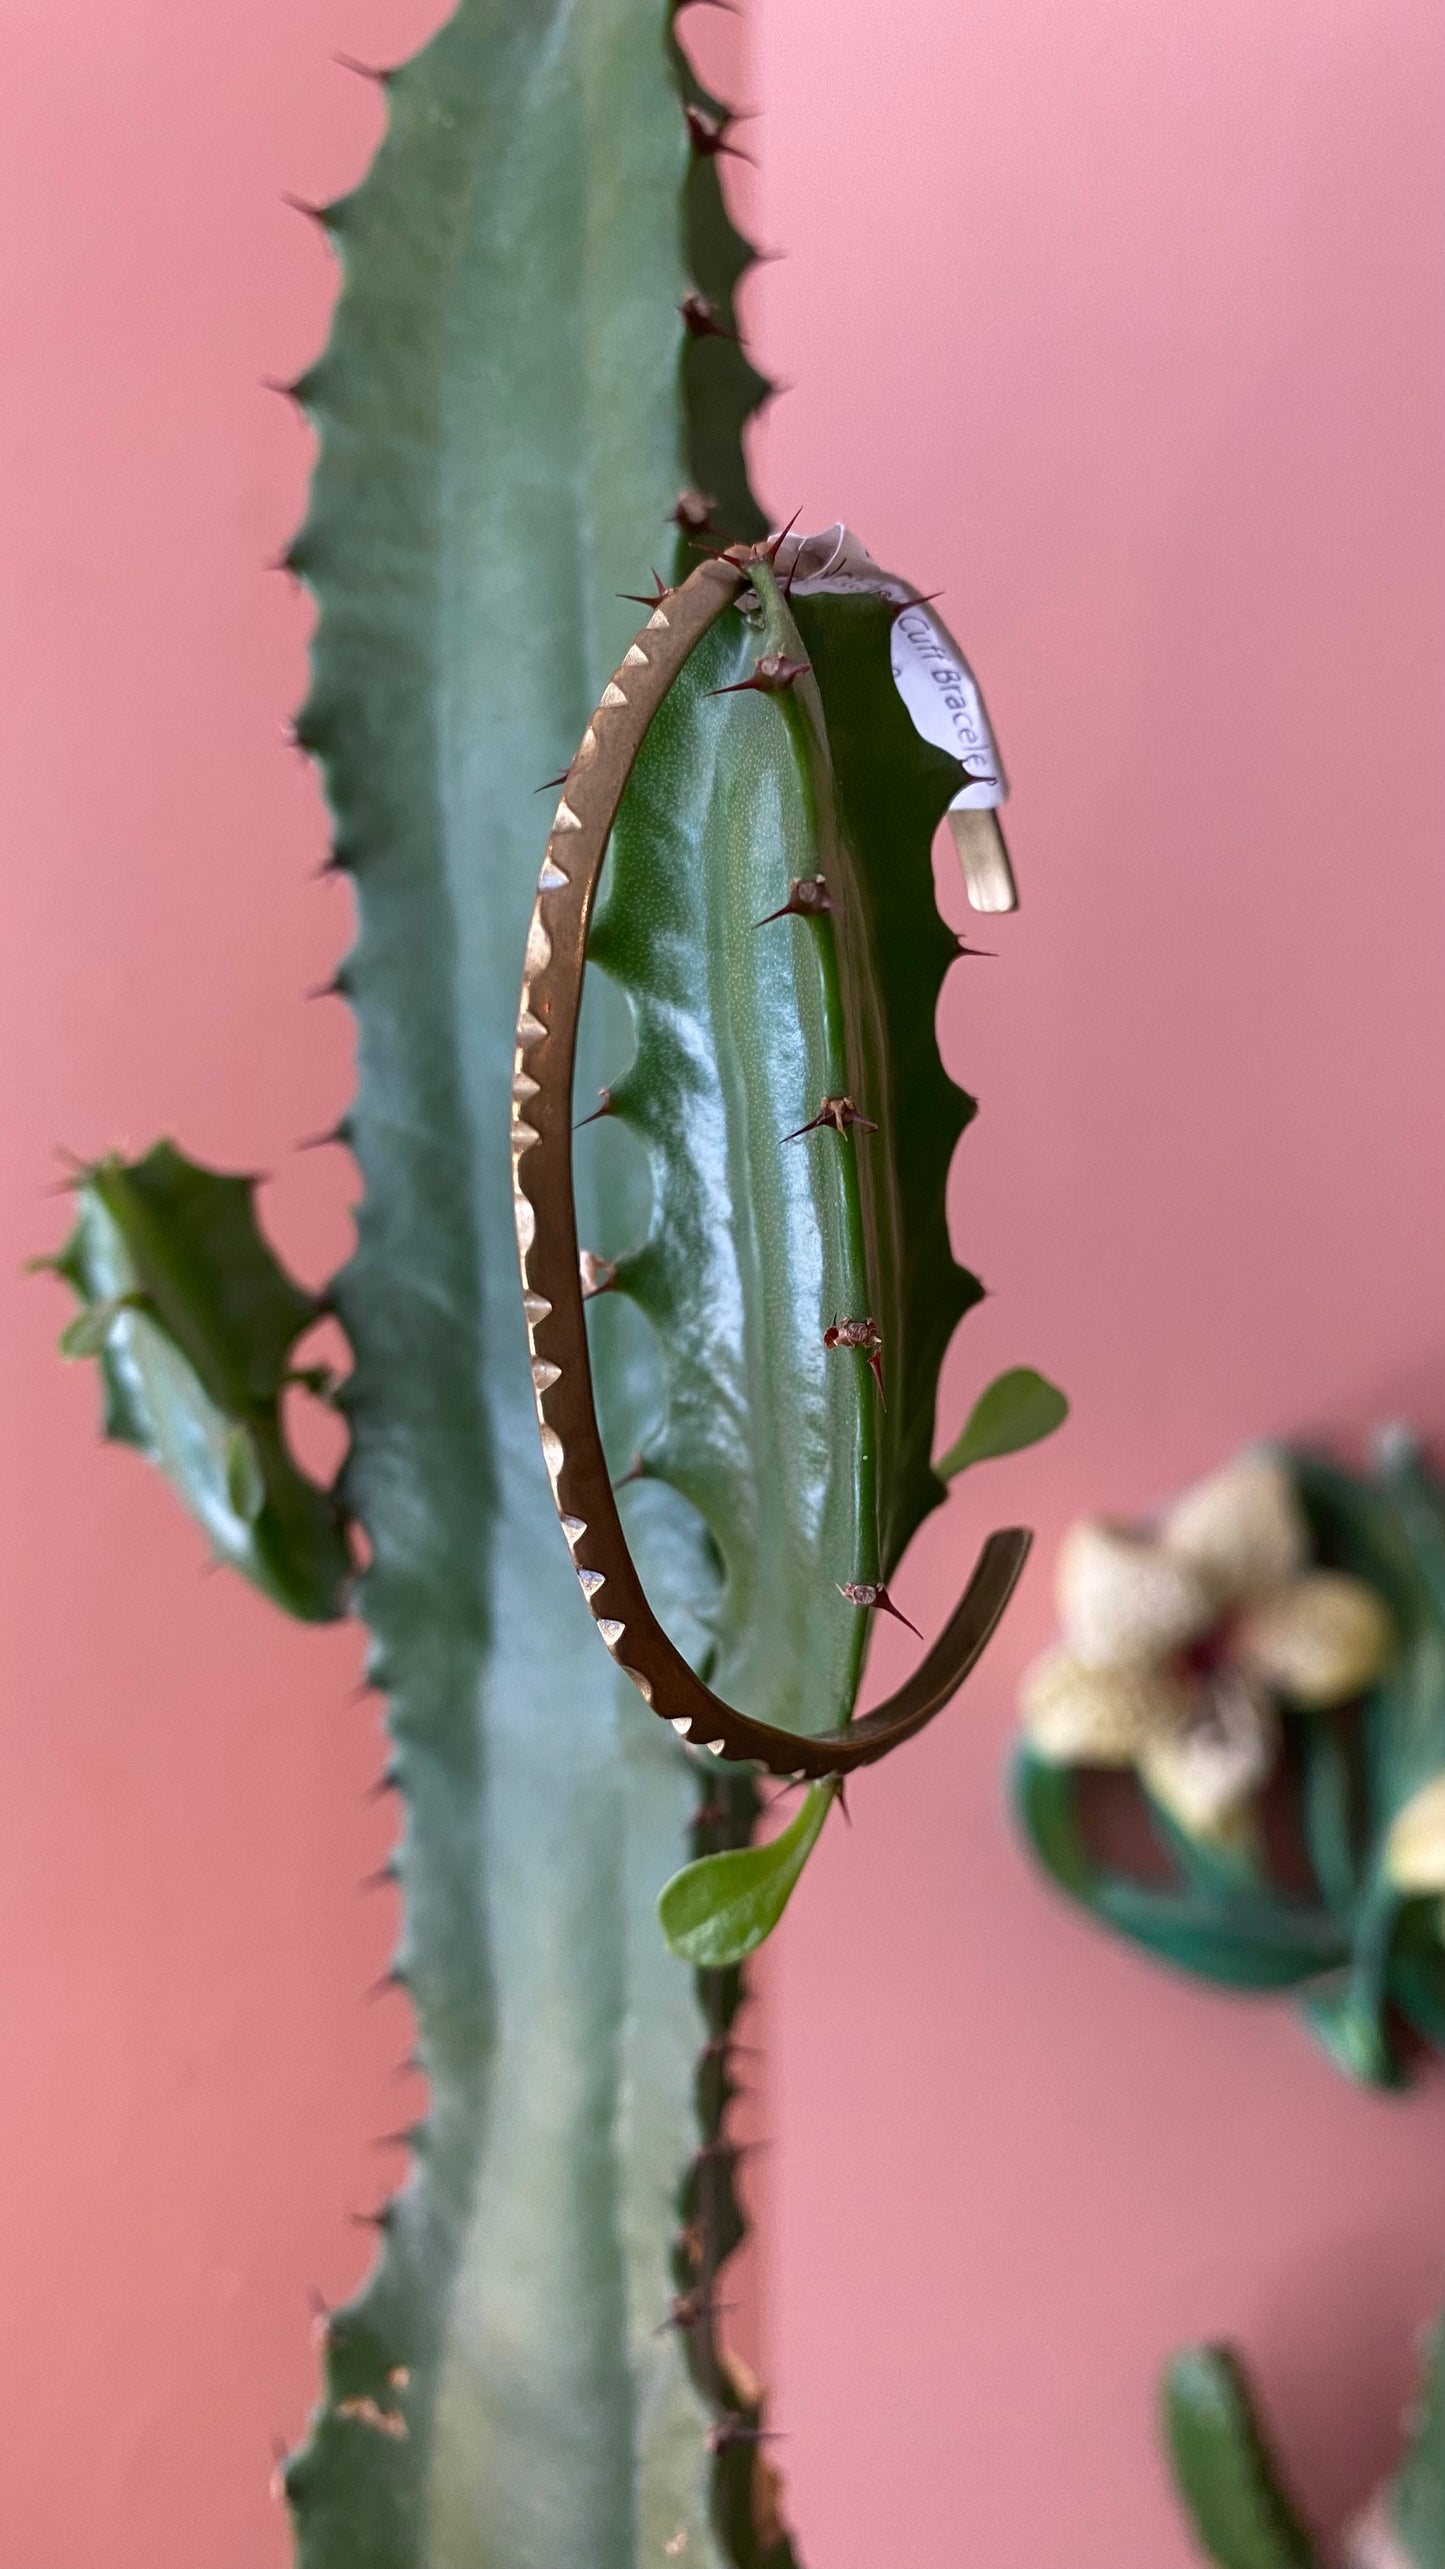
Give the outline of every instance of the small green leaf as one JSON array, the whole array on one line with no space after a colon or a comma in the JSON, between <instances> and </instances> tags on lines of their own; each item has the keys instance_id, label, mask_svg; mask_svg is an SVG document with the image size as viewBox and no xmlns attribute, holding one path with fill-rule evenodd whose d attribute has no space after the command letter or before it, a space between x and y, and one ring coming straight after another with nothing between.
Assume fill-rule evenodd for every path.
<instances>
[{"instance_id":1,"label":"small green leaf","mask_svg":"<svg viewBox=\"0 0 1445 2569\"><path fill-rule=\"evenodd\" d=\"M1283 2486L1261 2430L1247 2380L1238 2359L1227 2346L1202 2345L1180 2351L1167 2366L1162 2385L1163 2421L1178 2491L1205 2553L1223 2569L1319 2569L1319 2555Z\"/></svg>"},{"instance_id":2,"label":"small green leaf","mask_svg":"<svg viewBox=\"0 0 1445 2569\"><path fill-rule=\"evenodd\" d=\"M113 1325L124 1312L138 1307L140 1297L128 1293L99 1300L89 1305L64 1329L58 1342L61 1355L68 1359L94 1358L102 1354L108 1343Z\"/></svg>"},{"instance_id":3,"label":"small green leaf","mask_svg":"<svg viewBox=\"0 0 1445 2569\"><path fill-rule=\"evenodd\" d=\"M934 1468L941 1479L949 1480L973 1464L1022 1450L1052 1434L1067 1418L1069 1404L1064 1394L1030 1367L1018 1367L1002 1374L981 1393L959 1438Z\"/></svg>"},{"instance_id":4,"label":"small green leaf","mask_svg":"<svg viewBox=\"0 0 1445 2569\"><path fill-rule=\"evenodd\" d=\"M256 1524L267 1499L265 1481L254 1438L246 1426L238 1423L229 1430L225 1447L225 1473L227 1492L236 1515L248 1524Z\"/></svg>"},{"instance_id":5,"label":"small green leaf","mask_svg":"<svg viewBox=\"0 0 1445 2569\"><path fill-rule=\"evenodd\" d=\"M700 1969L722 1969L736 1965L757 1949L777 1925L817 1841L839 1787L831 1780L810 1789L796 1818L783 1833L766 1844L705 1857L679 1870L658 1895L658 1914L668 1946L676 1956Z\"/></svg>"}]
</instances>

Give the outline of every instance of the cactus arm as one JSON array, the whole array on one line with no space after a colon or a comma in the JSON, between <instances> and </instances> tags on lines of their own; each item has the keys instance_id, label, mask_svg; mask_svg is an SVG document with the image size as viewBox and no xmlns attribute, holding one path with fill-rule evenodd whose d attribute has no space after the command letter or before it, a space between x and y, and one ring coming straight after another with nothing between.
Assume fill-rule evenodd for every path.
<instances>
[{"instance_id":1,"label":"cactus arm","mask_svg":"<svg viewBox=\"0 0 1445 2569\"><path fill-rule=\"evenodd\" d=\"M894 1136L891 1157L865 1166L865 1209L889 1382L889 1407L883 1428L881 1546L884 1577L890 1576L919 1522L945 1495L930 1462L939 1368L955 1326L985 1291L976 1276L955 1261L949 1238L946 1178L956 1144L976 1112L975 1102L944 1071L934 1033L939 994L959 945L936 911L931 855L933 836L958 784L958 763L918 735L892 681L889 646L897 605L875 594L809 592L803 585L791 605L819 689L836 776L842 828L853 855L857 908L849 927L855 947L870 951L875 1005L859 1011L865 1080Z\"/></svg>"},{"instance_id":2,"label":"cactus arm","mask_svg":"<svg viewBox=\"0 0 1445 2569\"><path fill-rule=\"evenodd\" d=\"M286 1610L308 1621L331 1620L347 1611L352 1567L342 1512L335 1498L301 1471L287 1451L281 1411L296 1342L321 1316L321 1305L284 1274L259 1229L251 1182L201 1168L163 1141L135 1164L111 1157L77 1175L77 1223L56 1265L81 1299L82 1310L61 1341L67 1353L98 1358L107 1435L138 1447L163 1470L208 1537L216 1558L236 1568Z\"/></svg>"},{"instance_id":3,"label":"cactus arm","mask_svg":"<svg viewBox=\"0 0 1445 2569\"><path fill-rule=\"evenodd\" d=\"M366 1181L355 1254L336 1291L355 1356L347 1495L374 1549L362 1592L406 1816L397 1861L406 1915L395 1971L413 1997L432 2104L369 2283L327 2328L325 2403L286 2477L306 2569L533 2569L540 2561L622 2569L680 2552L704 2569L761 2569L749 2522L757 2404L716 2361L710 2308L666 2326L678 2279L678 2198L700 2145L694 2075L705 2032L725 2051L734 1988L698 1987L657 1938L652 1902L686 1843L697 1787L689 1762L600 1654L556 1532L537 1439L516 1281L506 1123L520 957L541 839L533 789L565 760L634 620L616 597L668 548L679 493L696 483L680 393L688 270L682 208L691 159L662 0L592 0L585 10L467 0L434 42L388 82L390 130L366 185L323 217L342 251L346 282L329 348L298 389L322 437L312 509L291 557L320 602L313 689L297 729L324 762L338 860L355 879L360 934L342 975L359 1023L359 1093L347 1128ZM599 1360L598 1399L620 1438L647 1409L637 1355L616 1331ZM695 1536L631 1494L662 1550L658 1586L707 1587ZM622 1168L606 1193L642 1229L646 1197ZM720 2263L716 2220L701 2207L701 2272ZM712 1844L749 1820L731 1796ZM592 1238L602 1186L579 1207Z\"/></svg>"},{"instance_id":4,"label":"cactus arm","mask_svg":"<svg viewBox=\"0 0 1445 2569\"><path fill-rule=\"evenodd\" d=\"M746 422L772 388L743 353L735 294L755 255L730 221L721 187L719 163L731 147L727 106L698 81L683 50L673 39L672 54L680 92L700 142L691 155L684 191L685 254L688 274L717 315L721 328L688 335L684 345L682 380L686 448L694 496L709 503L705 526L714 541L755 541L765 535L767 522L748 484L742 441ZM704 532L701 519L688 530L695 535Z\"/></svg>"},{"instance_id":5,"label":"cactus arm","mask_svg":"<svg viewBox=\"0 0 1445 2569\"><path fill-rule=\"evenodd\" d=\"M1203 2551L1222 2569L1321 2569L1320 2554L1291 2501L1271 2455L1242 2366L1229 2347L1205 2345L1183 2350L1170 2361L1162 2386L1163 2424L1177 2487Z\"/></svg>"}]
</instances>

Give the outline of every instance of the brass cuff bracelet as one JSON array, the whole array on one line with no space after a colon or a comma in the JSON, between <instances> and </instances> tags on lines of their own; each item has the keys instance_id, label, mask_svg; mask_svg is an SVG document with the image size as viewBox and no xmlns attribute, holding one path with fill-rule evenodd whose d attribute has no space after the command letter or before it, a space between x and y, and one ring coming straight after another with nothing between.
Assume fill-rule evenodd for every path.
<instances>
[{"instance_id":1,"label":"brass cuff bracelet","mask_svg":"<svg viewBox=\"0 0 1445 2569\"><path fill-rule=\"evenodd\" d=\"M526 946L512 1090L513 1187L524 1307L541 1441L556 1505L583 1592L602 1639L653 1710L685 1739L730 1760L755 1762L773 1774L816 1779L873 1763L926 1725L950 1700L987 1646L1021 1572L1031 1537L1018 1528L989 1536L963 1597L915 1673L879 1707L839 1732L807 1736L757 1721L728 1705L698 1677L651 1611L626 1540L604 1452L593 1397L572 1177L574 1063L589 923L609 838L628 777L655 711L700 639L748 583L752 552L742 549L704 562L678 589L665 593L605 690L568 773L546 850Z\"/></svg>"}]
</instances>

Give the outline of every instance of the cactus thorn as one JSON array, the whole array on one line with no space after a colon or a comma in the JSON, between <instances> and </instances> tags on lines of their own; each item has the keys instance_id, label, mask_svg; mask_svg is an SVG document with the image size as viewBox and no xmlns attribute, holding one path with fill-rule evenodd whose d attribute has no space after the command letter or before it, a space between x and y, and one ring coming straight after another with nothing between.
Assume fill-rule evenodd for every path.
<instances>
[{"instance_id":1,"label":"cactus thorn","mask_svg":"<svg viewBox=\"0 0 1445 2569\"><path fill-rule=\"evenodd\" d=\"M652 594L638 593L617 593L621 600L656 610L672 593L668 585L664 583L654 565L650 570L655 589Z\"/></svg>"},{"instance_id":2,"label":"cactus thorn","mask_svg":"<svg viewBox=\"0 0 1445 2569\"><path fill-rule=\"evenodd\" d=\"M390 1861L362 1879L358 1885L358 1895L369 1895L381 1889L394 1886L398 1879L397 1867L394 1860Z\"/></svg>"},{"instance_id":3,"label":"cactus thorn","mask_svg":"<svg viewBox=\"0 0 1445 2569\"><path fill-rule=\"evenodd\" d=\"M598 1090L599 1103L592 1113L579 1120L574 1127L574 1131L580 1131L587 1126L612 1114L614 1110L613 1095L610 1087L604 1086Z\"/></svg>"},{"instance_id":4,"label":"cactus thorn","mask_svg":"<svg viewBox=\"0 0 1445 2569\"><path fill-rule=\"evenodd\" d=\"M535 794L539 794L559 788L567 783L571 772L570 767L550 779L544 780L537 788L533 789Z\"/></svg>"},{"instance_id":5,"label":"cactus thorn","mask_svg":"<svg viewBox=\"0 0 1445 2569\"><path fill-rule=\"evenodd\" d=\"M609 1290L614 1283L617 1271L617 1263L585 1248L579 1251L579 1270L584 1301L595 1298Z\"/></svg>"},{"instance_id":6,"label":"cactus thorn","mask_svg":"<svg viewBox=\"0 0 1445 2569\"><path fill-rule=\"evenodd\" d=\"M375 2137L370 2146L375 2150L405 2149L409 2151L416 2149L417 2133L415 2126Z\"/></svg>"},{"instance_id":7,"label":"cactus thorn","mask_svg":"<svg viewBox=\"0 0 1445 2569\"><path fill-rule=\"evenodd\" d=\"M711 526L716 501L700 491L690 488L680 491L673 513L673 520L684 533L699 535Z\"/></svg>"},{"instance_id":8,"label":"cactus thorn","mask_svg":"<svg viewBox=\"0 0 1445 2569\"><path fill-rule=\"evenodd\" d=\"M980 949L971 946L963 934L956 932L959 956L980 959L997 959L995 950Z\"/></svg>"},{"instance_id":9,"label":"cactus thorn","mask_svg":"<svg viewBox=\"0 0 1445 2569\"><path fill-rule=\"evenodd\" d=\"M878 1126L858 1110L850 1096L825 1096L822 1102L818 1114L806 1124L783 1138L789 1142L826 1127L841 1135L852 1126L868 1132L877 1132Z\"/></svg>"},{"instance_id":10,"label":"cactus thorn","mask_svg":"<svg viewBox=\"0 0 1445 2569\"><path fill-rule=\"evenodd\" d=\"M791 883L788 898L779 908L754 923L757 928L789 916L813 918L833 911L836 906L829 892L825 876L820 874L809 878L796 879Z\"/></svg>"},{"instance_id":11,"label":"cactus thorn","mask_svg":"<svg viewBox=\"0 0 1445 2569\"><path fill-rule=\"evenodd\" d=\"M298 383L269 376L258 378L260 388L279 397L283 398L295 408L304 412L304 405Z\"/></svg>"},{"instance_id":12,"label":"cactus thorn","mask_svg":"<svg viewBox=\"0 0 1445 2569\"><path fill-rule=\"evenodd\" d=\"M383 88L388 85L394 75L391 69L368 64L348 53L336 52L332 58L337 66Z\"/></svg>"},{"instance_id":13,"label":"cactus thorn","mask_svg":"<svg viewBox=\"0 0 1445 2569\"><path fill-rule=\"evenodd\" d=\"M894 619L913 608L934 603L946 593L941 589L934 592L924 593L898 601L889 600Z\"/></svg>"},{"instance_id":14,"label":"cactus thorn","mask_svg":"<svg viewBox=\"0 0 1445 2569\"><path fill-rule=\"evenodd\" d=\"M396 1967L392 1966L362 1992L363 2004L374 2003L406 1986L403 1976Z\"/></svg>"},{"instance_id":15,"label":"cactus thorn","mask_svg":"<svg viewBox=\"0 0 1445 2569\"><path fill-rule=\"evenodd\" d=\"M736 341L738 334L719 318L717 307L710 298L695 286L683 297L678 309L687 331L692 338L718 337Z\"/></svg>"},{"instance_id":16,"label":"cactus thorn","mask_svg":"<svg viewBox=\"0 0 1445 2569\"><path fill-rule=\"evenodd\" d=\"M839 1583L839 1593L847 1602L866 1609L885 1612L905 1625L921 1639L923 1635L915 1624L897 1608L884 1585L870 1582Z\"/></svg>"},{"instance_id":17,"label":"cactus thorn","mask_svg":"<svg viewBox=\"0 0 1445 2569\"><path fill-rule=\"evenodd\" d=\"M753 158L726 140L729 127L734 120L729 115L712 113L693 103L688 103L685 108L685 118L693 145L700 157L708 160L723 154L750 162Z\"/></svg>"},{"instance_id":18,"label":"cactus thorn","mask_svg":"<svg viewBox=\"0 0 1445 2569\"><path fill-rule=\"evenodd\" d=\"M691 2292L675 2298L667 2315L653 2333L659 2337L671 2329L687 2331L711 2323L715 2318L732 2312L737 2305L715 2302L700 2292Z\"/></svg>"},{"instance_id":19,"label":"cactus thorn","mask_svg":"<svg viewBox=\"0 0 1445 2569\"><path fill-rule=\"evenodd\" d=\"M353 2212L348 2216L351 2226L365 2228L384 2232L390 2227L393 2216L391 2205L382 2205L378 2211L367 2213Z\"/></svg>"},{"instance_id":20,"label":"cactus thorn","mask_svg":"<svg viewBox=\"0 0 1445 2569\"><path fill-rule=\"evenodd\" d=\"M811 665L807 660L792 660L780 651L762 655L749 678L724 687L708 690L708 694L715 697L737 692L757 691L767 694L775 694L793 685L800 676L809 672Z\"/></svg>"},{"instance_id":21,"label":"cactus thorn","mask_svg":"<svg viewBox=\"0 0 1445 2569\"><path fill-rule=\"evenodd\" d=\"M802 512L799 508L786 523L774 534L763 540L756 548L757 558L764 559L771 563L775 562L782 545L795 527Z\"/></svg>"},{"instance_id":22,"label":"cactus thorn","mask_svg":"<svg viewBox=\"0 0 1445 2569\"><path fill-rule=\"evenodd\" d=\"M281 202L290 210L315 223L328 237L334 220L334 209L300 197L289 191L282 191Z\"/></svg>"},{"instance_id":23,"label":"cactus thorn","mask_svg":"<svg viewBox=\"0 0 1445 2569\"><path fill-rule=\"evenodd\" d=\"M365 1790L364 1801L374 1803L400 1790L400 1779L392 1769L388 1768ZM358 1691L357 1701L365 1694L373 1690L368 1687Z\"/></svg>"},{"instance_id":24,"label":"cactus thorn","mask_svg":"<svg viewBox=\"0 0 1445 2569\"><path fill-rule=\"evenodd\" d=\"M642 1480L650 1476L650 1468L640 1450L635 1451L631 1462L625 1471L614 1478L612 1485L615 1492Z\"/></svg>"},{"instance_id":25,"label":"cactus thorn","mask_svg":"<svg viewBox=\"0 0 1445 2569\"><path fill-rule=\"evenodd\" d=\"M996 776L989 774L975 774L966 766L962 766L963 784L962 791L977 785L995 785L998 781Z\"/></svg>"},{"instance_id":26,"label":"cactus thorn","mask_svg":"<svg viewBox=\"0 0 1445 2569\"><path fill-rule=\"evenodd\" d=\"M833 1323L823 1334L823 1345L830 1350L837 1348L854 1349L865 1354L876 1383L880 1400L884 1399L881 1358L882 1336L873 1318L838 1320L836 1314Z\"/></svg>"},{"instance_id":27,"label":"cactus thorn","mask_svg":"<svg viewBox=\"0 0 1445 2569\"><path fill-rule=\"evenodd\" d=\"M767 2430L759 2424L748 2424L742 2415L729 2414L713 2423L708 2429L705 2440L708 2452L716 2458L737 2445L785 2440L780 2430Z\"/></svg>"}]
</instances>

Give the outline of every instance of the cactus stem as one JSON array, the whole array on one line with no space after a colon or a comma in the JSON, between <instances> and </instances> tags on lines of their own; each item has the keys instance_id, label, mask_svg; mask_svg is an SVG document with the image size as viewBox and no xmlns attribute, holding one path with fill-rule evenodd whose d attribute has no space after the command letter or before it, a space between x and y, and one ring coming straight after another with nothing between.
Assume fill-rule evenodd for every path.
<instances>
[{"instance_id":1,"label":"cactus stem","mask_svg":"<svg viewBox=\"0 0 1445 2569\"><path fill-rule=\"evenodd\" d=\"M754 923L757 928L790 916L813 918L833 911L837 906L830 895L825 877L821 875L797 879L791 883L788 897L784 904Z\"/></svg>"},{"instance_id":2,"label":"cactus stem","mask_svg":"<svg viewBox=\"0 0 1445 2569\"><path fill-rule=\"evenodd\" d=\"M792 686L799 677L809 672L811 664L805 660L791 660L782 652L762 654L748 678L724 687L708 690L709 696L718 697L733 693L753 691L774 694Z\"/></svg>"},{"instance_id":3,"label":"cactus stem","mask_svg":"<svg viewBox=\"0 0 1445 2569\"><path fill-rule=\"evenodd\" d=\"M614 1109L613 1093L609 1087L602 1087L598 1092L599 1104L590 1114L579 1120L574 1127L574 1131L579 1131L591 1124L613 1113Z\"/></svg>"},{"instance_id":4,"label":"cactus stem","mask_svg":"<svg viewBox=\"0 0 1445 2569\"><path fill-rule=\"evenodd\" d=\"M850 1096L825 1096L816 1116L794 1132L783 1137L788 1143L820 1129L828 1128L842 1135L850 1128L857 1127L868 1132L877 1132L878 1126L858 1110Z\"/></svg>"},{"instance_id":5,"label":"cactus stem","mask_svg":"<svg viewBox=\"0 0 1445 2569\"><path fill-rule=\"evenodd\" d=\"M885 1585L869 1582L839 1583L839 1593L849 1602L865 1609L885 1612L902 1623L922 1640L922 1632L893 1602Z\"/></svg>"},{"instance_id":6,"label":"cactus stem","mask_svg":"<svg viewBox=\"0 0 1445 2569\"><path fill-rule=\"evenodd\" d=\"M717 307L710 298L699 289L691 288L677 307L689 335L695 339L715 337L736 341L738 334L719 318Z\"/></svg>"}]
</instances>

